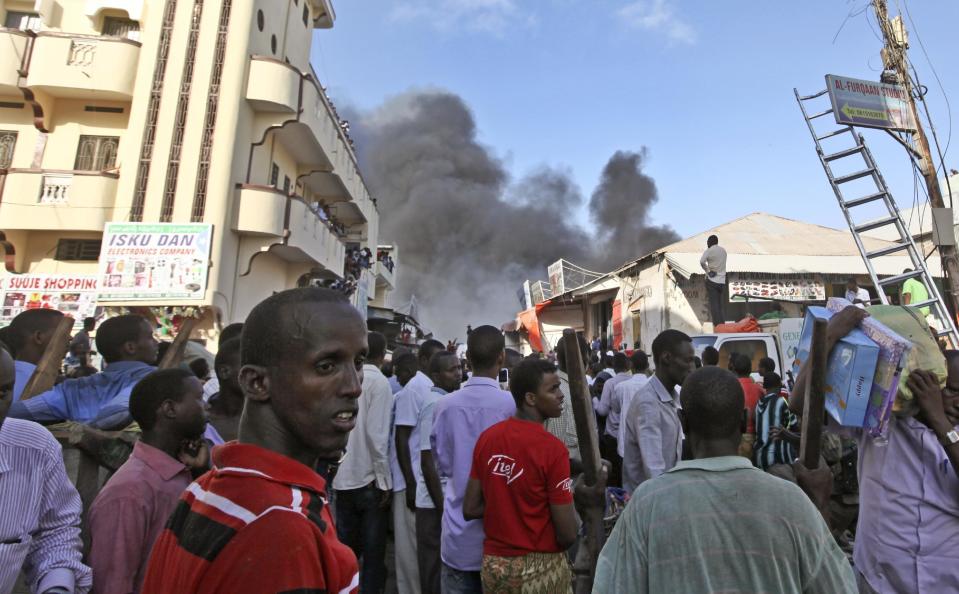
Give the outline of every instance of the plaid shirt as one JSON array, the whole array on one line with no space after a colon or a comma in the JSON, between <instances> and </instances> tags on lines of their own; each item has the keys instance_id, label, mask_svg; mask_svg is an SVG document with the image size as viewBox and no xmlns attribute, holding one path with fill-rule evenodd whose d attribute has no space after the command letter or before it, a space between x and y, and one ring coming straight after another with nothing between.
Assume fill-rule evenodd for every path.
<instances>
[{"instance_id":1,"label":"plaid shirt","mask_svg":"<svg viewBox=\"0 0 959 594\"><path fill-rule=\"evenodd\" d=\"M562 413L560 417L548 419L545 426L548 432L560 439L568 450L570 458L576 460L581 460L576 427L568 379L568 374L559 370L558 374L561 381L560 387L565 399Z\"/></svg>"}]
</instances>

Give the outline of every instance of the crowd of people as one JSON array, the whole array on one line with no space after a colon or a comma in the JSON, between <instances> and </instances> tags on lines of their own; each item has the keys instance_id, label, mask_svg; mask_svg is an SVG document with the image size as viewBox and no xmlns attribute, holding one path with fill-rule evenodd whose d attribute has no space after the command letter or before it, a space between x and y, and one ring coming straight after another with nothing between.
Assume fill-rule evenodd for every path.
<instances>
[{"instance_id":1,"label":"crowd of people","mask_svg":"<svg viewBox=\"0 0 959 594\"><path fill-rule=\"evenodd\" d=\"M811 469L796 461L807 369L801 370L791 391L774 362L708 348L697 357L690 336L668 329L655 338L650 351L604 352L580 335L573 346L561 339L553 354L524 356L506 347L503 332L490 325L469 327L464 360L436 339L389 351L386 336L370 331L342 293L318 287L279 291L256 306L244 322L224 327L209 381L187 367L156 368L158 346L152 324L136 314L109 318L96 328L95 345L107 366L95 375L65 380L39 395L21 395L63 315L50 309L24 312L0 336L0 593L10 592L21 578L32 593L169 593L384 592L390 575L399 593L572 593L572 553L583 545L582 517L617 494L627 500L596 563L593 592L726 592L910 593L959 591L959 352L949 352L946 388L925 370L913 370L908 382L920 408L918 416L893 419L887 443L842 428L846 439L858 440L859 518L850 561L839 545L830 504L835 477L826 463ZM43 425L70 423L70 444L87 449L90 436L121 430L138 434L85 514L57 442ZM586 486L566 352L579 348L587 369L604 465L596 485ZM829 321L829 349L868 314L851 306Z\"/></svg>"}]
</instances>

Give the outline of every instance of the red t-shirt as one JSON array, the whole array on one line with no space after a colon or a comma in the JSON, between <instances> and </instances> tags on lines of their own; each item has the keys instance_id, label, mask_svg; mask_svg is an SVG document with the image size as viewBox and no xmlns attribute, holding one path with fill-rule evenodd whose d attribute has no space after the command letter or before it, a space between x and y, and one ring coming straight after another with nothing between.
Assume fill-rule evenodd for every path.
<instances>
[{"instance_id":1,"label":"red t-shirt","mask_svg":"<svg viewBox=\"0 0 959 594\"><path fill-rule=\"evenodd\" d=\"M279 454L254 445L232 442L213 449L214 468L188 487L153 548L141 594L275 594L279 592L323 592L356 594L358 590L358 566L354 553L337 539L332 516L326 504L325 481L307 466Z\"/></svg>"},{"instance_id":2,"label":"red t-shirt","mask_svg":"<svg viewBox=\"0 0 959 594\"><path fill-rule=\"evenodd\" d=\"M507 557L521 556L533 552L558 552L562 550L557 543L549 505L571 504L573 500L568 451L560 440L545 430L544 425L512 417L490 427L481 434L474 449L470 477L480 482L485 500L484 539L484 554Z\"/></svg>"},{"instance_id":3,"label":"red t-shirt","mask_svg":"<svg viewBox=\"0 0 959 594\"><path fill-rule=\"evenodd\" d=\"M765 394L763 388L748 376L747 378L738 378L743 388L745 399L745 409L747 412L747 428L746 433L751 434L755 434L755 421L754 417L756 405Z\"/></svg>"}]
</instances>

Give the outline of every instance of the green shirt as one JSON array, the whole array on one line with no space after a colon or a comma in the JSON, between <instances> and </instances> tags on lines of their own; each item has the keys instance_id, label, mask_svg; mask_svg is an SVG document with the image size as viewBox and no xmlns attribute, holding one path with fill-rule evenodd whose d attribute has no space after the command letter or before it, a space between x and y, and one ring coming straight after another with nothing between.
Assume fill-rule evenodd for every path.
<instances>
[{"instance_id":1,"label":"green shirt","mask_svg":"<svg viewBox=\"0 0 959 594\"><path fill-rule=\"evenodd\" d=\"M593 594L749 592L856 594L857 590L853 569L836 544L818 510L796 485L758 470L746 458L731 456L681 462L664 474L639 486L619 519L598 560Z\"/></svg>"},{"instance_id":2,"label":"green shirt","mask_svg":"<svg viewBox=\"0 0 959 594\"><path fill-rule=\"evenodd\" d=\"M917 303L928 300L928 292L924 285L913 277L904 282L902 291L903 295L910 294L910 303ZM928 316L930 312L930 308L928 306L920 308L920 310L924 316Z\"/></svg>"}]
</instances>

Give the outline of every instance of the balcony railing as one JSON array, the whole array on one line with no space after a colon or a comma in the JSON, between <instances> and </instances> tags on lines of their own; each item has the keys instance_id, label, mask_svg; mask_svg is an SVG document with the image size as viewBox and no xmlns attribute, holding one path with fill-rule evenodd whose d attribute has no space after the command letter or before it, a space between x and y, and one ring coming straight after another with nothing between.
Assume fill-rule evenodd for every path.
<instances>
[{"instance_id":1,"label":"balcony railing","mask_svg":"<svg viewBox=\"0 0 959 594\"><path fill-rule=\"evenodd\" d=\"M73 179L73 174L45 174L42 178L42 183L40 191L39 203L44 204L66 204L69 200L69 194Z\"/></svg>"},{"instance_id":2,"label":"balcony railing","mask_svg":"<svg viewBox=\"0 0 959 594\"><path fill-rule=\"evenodd\" d=\"M29 59L28 86L48 93L54 97L117 100L129 100L132 96L137 73L140 49L140 42L112 36L95 36L43 31L36 34Z\"/></svg>"},{"instance_id":3,"label":"balcony railing","mask_svg":"<svg viewBox=\"0 0 959 594\"><path fill-rule=\"evenodd\" d=\"M118 174L110 172L10 168L7 172L0 209L0 219L4 229L84 231L102 231L105 221L113 220Z\"/></svg>"}]
</instances>

